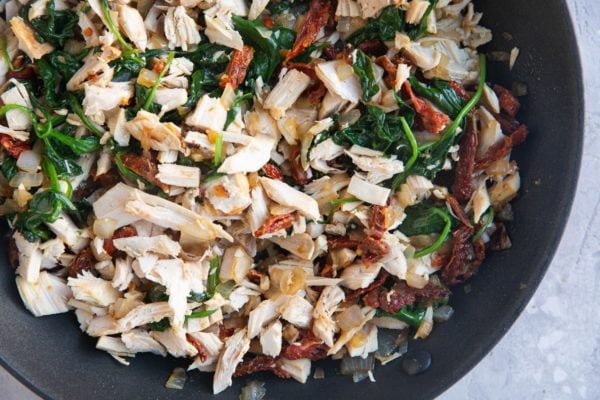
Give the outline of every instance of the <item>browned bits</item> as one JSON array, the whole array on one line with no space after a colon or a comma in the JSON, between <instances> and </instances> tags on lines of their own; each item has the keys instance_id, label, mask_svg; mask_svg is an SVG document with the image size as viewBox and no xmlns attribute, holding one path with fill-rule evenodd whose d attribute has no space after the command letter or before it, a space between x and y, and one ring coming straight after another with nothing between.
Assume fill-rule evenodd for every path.
<instances>
[{"instance_id":1,"label":"browned bits","mask_svg":"<svg viewBox=\"0 0 600 400\"><path fill-rule=\"evenodd\" d=\"M112 256L116 251L113 241L115 239L130 237L137 235L137 231L134 227L130 226L125 226L116 230L112 238L106 239L105 238L103 248L108 254Z\"/></svg>"},{"instance_id":2,"label":"browned bits","mask_svg":"<svg viewBox=\"0 0 600 400\"><path fill-rule=\"evenodd\" d=\"M95 267L96 260L90 247L87 247L80 252L73 260L67 269L69 277L76 277L80 272L85 270L90 272Z\"/></svg>"},{"instance_id":3,"label":"browned bits","mask_svg":"<svg viewBox=\"0 0 600 400\"><path fill-rule=\"evenodd\" d=\"M248 68L254 56L254 49L250 46L245 45L242 50L233 50L229 64L224 74L220 80L220 86L224 88L228 84L230 84L234 90L244 81Z\"/></svg>"},{"instance_id":4,"label":"browned bits","mask_svg":"<svg viewBox=\"0 0 600 400\"><path fill-rule=\"evenodd\" d=\"M327 23L332 12L332 2L324 0L311 0L308 12L295 41L294 45L286 57L286 62L293 59L312 44L316 39L319 32Z\"/></svg>"},{"instance_id":5,"label":"browned bits","mask_svg":"<svg viewBox=\"0 0 600 400\"><path fill-rule=\"evenodd\" d=\"M292 226L293 222L295 218L295 213L288 213L290 214L274 215L268 218L263 225L254 232L254 236L260 237L266 234L276 232L282 229L286 229Z\"/></svg>"}]
</instances>

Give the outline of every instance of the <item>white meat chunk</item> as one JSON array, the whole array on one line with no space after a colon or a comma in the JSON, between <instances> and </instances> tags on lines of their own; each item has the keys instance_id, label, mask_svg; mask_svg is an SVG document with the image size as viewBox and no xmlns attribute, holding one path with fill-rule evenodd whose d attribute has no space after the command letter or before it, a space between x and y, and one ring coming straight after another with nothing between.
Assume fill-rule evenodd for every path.
<instances>
[{"instance_id":1,"label":"white meat chunk","mask_svg":"<svg viewBox=\"0 0 600 400\"><path fill-rule=\"evenodd\" d=\"M182 50L187 51L190 46L200 43L201 39L198 27L197 27L195 22L187 13L185 7L181 6L169 7L164 19L164 30L165 36L169 42L169 48L173 50L178 47L182 47Z\"/></svg>"},{"instance_id":2,"label":"white meat chunk","mask_svg":"<svg viewBox=\"0 0 600 400\"><path fill-rule=\"evenodd\" d=\"M316 220L320 220L320 214L318 204L313 198L300 191L295 189L281 181L263 177L260 180L262 186L269 198L282 205L296 209L302 214L311 219Z\"/></svg>"},{"instance_id":3,"label":"white meat chunk","mask_svg":"<svg viewBox=\"0 0 600 400\"><path fill-rule=\"evenodd\" d=\"M64 280L43 270L39 275L39 279L34 283L30 283L20 276L16 276L16 284L21 298L25 306L31 313L37 317L48 315L63 313L69 311L69 307L67 302L72 296L71 290L67 285Z\"/></svg>"},{"instance_id":4,"label":"white meat chunk","mask_svg":"<svg viewBox=\"0 0 600 400\"><path fill-rule=\"evenodd\" d=\"M287 72L271 91L263 103L264 108L270 111L271 116L277 120L283 117L288 109L293 105L303 92L309 85L311 80L309 76L298 70L292 69Z\"/></svg>"},{"instance_id":5,"label":"white meat chunk","mask_svg":"<svg viewBox=\"0 0 600 400\"><path fill-rule=\"evenodd\" d=\"M77 278L68 277L68 284L73 293L73 297L78 300L98 306L105 307L115 302L122 295L117 289L113 288L111 282L94 276L88 271L83 270Z\"/></svg>"},{"instance_id":6,"label":"white meat chunk","mask_svg":"<svg viewBox=\"0 0 600 400\"><path fill-rule=\"evenodd\" d=\"M226 340L224 350L221 354L218 360L213 382L213 393L216 394L220 393L228 387L232 385L232 377L237 365L241 362L243 357L249 349L250 341L246 334L247 332L245 328L240 330Z\"/></svg>"}]
</instances>

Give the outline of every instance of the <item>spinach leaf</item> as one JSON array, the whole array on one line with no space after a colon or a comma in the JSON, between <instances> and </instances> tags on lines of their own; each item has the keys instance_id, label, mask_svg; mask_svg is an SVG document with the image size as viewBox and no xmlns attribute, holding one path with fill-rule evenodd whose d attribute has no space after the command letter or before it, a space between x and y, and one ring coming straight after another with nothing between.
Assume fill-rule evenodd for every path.
<instances>
[{"instance_id":1,"label":"spinach leaf","mask_svg":"<svg viewBox=\"0 0 600 400\"><path fill-rule=\"evenodd\" d=\"M313 60L312 53L321 50L325 48L330 44L326 43L313 43L313 44L301 52L296 57L291 60L292 62L303 63L309 63Z\"/></svg>"},{"instance_id":2,"label":"spinach leaf","mask_svg":"<svg viewBox=\"0 0 600 400\"><path fill-rule=\"evenodd\" d=\"M260 75L265 83L269 81L282 59L281 52L282 49L290 49L293 45L295 39L295 35L294 31L284 28L279 27L271 30L267 28L258 20L250 21L234 15L232 17L235 28L241 35L245 43L250 44L255 50L255 54L248 70L246 81L250 80L252 87L254 82Z\"/></svg>"},{"instance_id":3,"label":"spinach leaf","mask_svg":"<svg viewBox=\"0 0 600 400\"><path fill-rule=\"evenodd\" d=\"M158 331L162 332L170 328L170 322L168 317L165 317L159 321L155 322L152 322L148 324L148 328L153 331Z\"/></svg>"},{"instance_id":4,"label":"spinach leaf","mask_svg":"<svg viewBox=\"0 0 600 400\"><path fill-rule=\"evenodd\" d=\"M193 107L198 101L204 92L213 90L217 88L219 83L216 75L212 72L210 68L202 68L195 70L190 78L188 99L184 107Z\"/></svg>"},{"instance_id":5,"label":"spinach leaf","mask_svg":"<svg viewBox=\"0 0 600 400\"><path fill-rule=\"evenodd\" d=\"M117 82L121 82L128 81L133 78L137 77L141 70L146 65L145 58L141 57L122 57L117 59L110 62L109 65L114 68L113 81Z\"/></svg>"},{"instance_id":6,"label":"spinach leaf","mask_svg":"<svg viewBox=\"0 0 600 400\"><path fill-rule=\"evenodd\" d=\"M44 141L44 154L55 167L59 176L66 177L72 177L80 175L83 172L77 161L76 157L66 151L66 149L54 140L46 138Z\"/></svg>"},{"instance_id":7,"label":"spinach leaf","mask_svg":"<svg viewBox=\"0 0 600 400\"><path fill-rule=\"evenodd\" d=\"M49 107L57 109L62 108L65 104L65 100L59 89L58 83L61 78L57 71L55 69L49 62L44 59L40 59L37 63L38 73L42 81L43 88L42 89L44 100Z\"/></svg>"},{"instance_id":8,"label":"spinach leaf","mask_svg":"<svg viewBox=\"0 0 600 400\"><path fill-rule=\"evenodd\" d=\"M35 32L36 39L41 42L47 42L57 47L62 47L66 40L74 36L74 29L77 24L79 19L77 13L72 10L65 10L57 11L55 8L55 0L50 0L47 5L45 14L30 21L28 15L32 2L25 6L20 11L20 16L31 25Z\"/></svg>"},{"instance_id":9,"label":"spinach leaf","mask_svg":"<svg viewBox=\"0 0 600 400\"><path fill-rule=\"evenodd\" d=\"M16 159L10 156L6 155L4 159L0 162L0 170L7 181L9 181L15 176L17 172Z\"/></svg>"},{"instance_id":10,"label":"spinach leaf","mask_svg":"<svg viewBox=\"0 0 600 400\"><path fill-rule=\"evenodd\" d=\"M88 119L84 113L82 107L78 98L72 93L67 94L67 100L69 105L71 109L80 119L85 126L93 133L99 137L103 137L104 132Z\"/></svg>"},{"instance_id":11,"label":"spinach leaf","mask_svg":"<svg viewBox=\"0 0 600 400\"><path fill-rule=\"evenodd\" d=\"M163 302L168 301L169 297L166 291L165 287L159 284L153 284L148 290L145 297L145 301L150 303L159 302Z\"/></svg>"},{"instance_id":12,"label":"spinach leaf","mask_svg":"<svg viewBox=\"0 0 600 400\"><path fill-rule=\"evenodd\" d=\"M242 103L248 100L252 99L253 95L252 93L248 93L244 94L239 94L228 111L226 121L224 127L226 131L229 126L235 119L240 111Z\"/></svg>"},{"instance_id":13,"label":"spinach leaf","mask_svg":"<svg viewBox=\"0 0 600 400\"><path fill-rule=\"evenodd\" d=\"M271 15L277 16L288 12L294 15L298 15L303 13L307 11L308 7L308 1L304 0L273 0L269 2L266 8Z\"/></svg>"},{"instance_id":14,"label":"spinach leaf","mask_svg":"<svg viewBox=\"0 0 600 400\"><path fill-rule=\"evenodd\" d=\"M448 238L453 224L453 220L446 208L439 208L427 203L421 203L414 206L410 207L405 210L406 218L398 229L405 234L409 236L420 235L427 235L439 232L439 236L434 243L427 247L415 252L413 258L419 258L432 253L438 249Z\"/></svg>"},{"instance_id":15,"label":"spinach leaf","mask_svg":"<svg viewBox=\"0 0 600 400\"><path fill-rule=\"evenodd\" d=\"M186 319L203 318L207 317L211 315L215 312L216 312L216 309L212 309L210 310L204 310L194 311L189 315L188 315L185 317Z\"/></svg>"},{"instance_id":16,"label":"spinach leaf","mask_svg":"<svg viewBox=\"0 0 600 400\"><path fill-rule=\"evenodd\" d=\"M445 221L437 211L448 214L447 210L443 208L438 208L427 202L423 202L405 209L405 213L406 217L398 228L398 230L408 236L427 235L441 232L445 225Z\"/></svg>"},{"instance_id":17,"label":"spinach leaf","mask_svg":"<svg viewBox=\"0 0 600 400\"><path fill-rule=\"evenodd\" d=\"M418 328L423 320L425 316L426 308L417 308L409 307L405 306L396 313L389 313L379 309L376 312L376 317L389 317L397 319L405 322L414 328Z\"/></svg>"},{"instance_id":18,"label":"spinach leaf","mask_svg":"<svg viewBox=\"0 0 600 400\"><path fill-rule=\"evenodd\" d=\"M357 122L350 126L335 132L332 136L333 141L339 145L354 145L354 144L384 152L388 155L396 155L400 159L410 156L411 150L403 132L400 117L391 114L387 114L378 107L371 105L366 105L366 111Z\"/></svg>"},{"instance_id":19,"label":"spinach leaf","mask_svg":"<svg viewBox=\"0 0 600 400\"><path fill-rule=\"evenodd\" d=\"M394 6L389 6L382 11L380 15L376 18L369 19L366 25L350 35L346 41L355 47L367 40L380 39L378 40L387 41L395 39L396 32L402 32L405 26L404 19L404 11Z\"/></svg>"},{"instance_id":20,"label":"spinach leaf","mask_svg":"<svg viewBox=\"0 0 600 400\"><path fill-rule=\"evenodd\" d=\"M419 95L426 98L436 105L440 110L454 118L458 115L465 105L466 101L459 97L455 91L449 86L448 82L438 79L433 79L429 85L423 84L414 76L410 76L409 79L410 84L413 90Z\"/></svg>"},{"instance_id":21,"label":"spinach leaf","mask_svg":"<svg viewBox=\"0 0 600 400\"><path fill-rule=\"evenodd\" d=\"M372 61L369 56L359 49L357 49L356 52L355 61L352 68L359 78L362 90L362 100L365 102L369 102L373 96L377 94L380 90L376 80Z\"/></svg>"},{"instance_id":22,"label":"spinach leaf","mask_svg":"<svg viewBox=\"0 0 600 400\"><path fill-rule=\"evenodd\" d=\"M414 41L425 35L427 31L427 21L429 16L437 4L439 0L429 0L430 4L424 14L419 24L415 25L410 25L407 31L408 36Z\"/></svg>"},{"instance_id":23,"label":"spinach leaf","mask_svg":"<svg viewBox=\"0 0 600 400\"><path fill-rule=\"evenodd\" d=\"M181 57L185 57L192 61L197 66L209 66L213 67L216 65L226 66L230 58L231 49L221 45L205 42L198 46L195 50L187 52L185 51L177 51L175 56Z\"/></svg>"},{"instance_id":24,"label":"spinach leaf","mask_svg":"<svg viewBox=\"0 0 600 400\"><path fill-rule=\"evenodd\" d=\"M88 55L91 49L86 49L75 56L60 50L56 50L44 57L48 64L50 64L60 76L64 84L75 74L80 67L83 59Z\"/></svg>"},{"instance_id":25,"label":"spinach leaf","mask_svg":"<svg viewBox=\"0 0 600 400\"><path fill-rule=\"evenodd\" d=\"M147 111L148 111L153 104L153 100L157 89L162 79L169 68L174 58L174 53L170 52L168 55L167 60L163 68L160 72L156 80L150 89L149 93L144 101L142 108Z\"/></svg>"}]
</instances>

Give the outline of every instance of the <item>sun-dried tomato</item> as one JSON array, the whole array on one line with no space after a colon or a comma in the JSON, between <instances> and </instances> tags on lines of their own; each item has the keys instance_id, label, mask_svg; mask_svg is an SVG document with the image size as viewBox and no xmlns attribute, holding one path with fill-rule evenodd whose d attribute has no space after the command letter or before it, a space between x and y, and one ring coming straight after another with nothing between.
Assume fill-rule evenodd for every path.
<instances>
[{"instance_id":1,"label":"sun-dried tomato","mask_svg":"<svg viewBox=\"0 0 600 400\"><path fill-rule=\"evenodd\" d=\"M210 355L204 345L193 337L192 335L186 334L187 341L195 347L198 352L198 356L202 362L204 362L208 359Z\"/></svg>"},{"instance_id":2,"label":"sun-dried tomato","mask_svg":"<svg viewBox=\"0 0 600 400\"><path fill-rule=\"evenodd\" d=\"M450 206L452 210L461 223L466 226L471 226L470 221L463 209L456 198L450 194L446 194L445 199Z\"/></svg>"},{"instance_id":3,"label":"sun-dried tomato","mask_svg":"<svg viewBox=\"0 0 600 400\"><path fill-rule=\"evenodd\" d=\"M311 80L318 80L318 78L316 74L314 65L309 63L295 62L290 62L286 64L286 67L291 70L291 69L295 69L301 72L302 72L311 78Z\"/></svg>"},{"instance_id":4,"label":"sun-dried tomato","mask_svg":"<svg viewBox=\"0 0 600 400\"><path fill-rule=\"evenodd\" d=\"M301 185L305 185L308 181L308 176L307 171L305 171L301 164L300 157L300 146L292 146L290 153L290 160L292 175L292 177L297 184Z\"/></svg>"},{"instance_id":5,"label":"sun-dried tomato","mask_svg":"<svg viewBox=\"0 0 600 400\"><path fill-rule=\"evenodd\" d=\"M15 139L8 135L4 134L0 134L0 144L12 157L17 158L21 155L24 151L31 150L31 148L28 143Z\"/></svg>"},{"instance_id":6,"label":"sun-dried tomato","mask_svg":"<svg viewBox=\"0 0 600 400\"><path fill-rule=\"evenodd\" d=\"M261 280L264 276L264 274L260 272L255 269L250 269L246 275L249 281L258 285L260 284Z\"/></svg>"},{"instance_id":7,"label":"sun-dried tomato","mask_svg":"<svg viewBox=\"0 0 600 400\"><path fill-rule=\"evenodd\" d=\"M330 236L327 238L328 244L328 250L343 249L352 249L354 250L358 248L360 241L352 239L346 236Z\"/></svg>"},{"instance_id":8,"label":"sun-dried tomato","mask_svg":"<svg viewBox=\"0 0 600 400\"><path fill-rule=\"evenodd\" d=\"M111 238L105 239L103 246L104 250L110 255L114 255L117 250L114 245L113 240L123 238L135 236L137 235L137 230L133 226L124 226L116 230Z\"/></svg>"},{"instance_id":9,"label":"sun-dried tomato","mask_svg":"<svg viewBox=\"0 0 600 400\"><path fill-rule=\"evenodd\" d=\"M522 124L509 136L504 137L501 141L491 146L483 156L475 161L475 170L483 170L489 167L494 162L508 156L512 150L513 147L523 143L528 135L528 129L526 125Z\"/></svg>"},{"instance_id":10,"label":"sun-dried tomato","mask_svg":"<svg viewBox=\"0 0 600 400\"><path fill-rule=\"evenodd\" d=\"M32 79L35 75L35 70L33 64L29 64L23 67L25 59L23 55L18 56L12 61L14 69L7 71L6 76L7 79L13 79L11 78L20 79Z\"/></svg>"},{"instance_id":11,"label":"sun-dried tomato","mask_svg":"<svg viewBox=\"0 0 600 400\"><path fill-rule=\"evenodd\" d=\"M411 306L418 302L425 302L438 300L448 296L450 290L430 282L422 289L418 289L410 287L404 282L398 282L390 289L381 287L366 294L363 298L363 302L367 305L374 308L379 308L384 311L390 313L395 313L405 306Z\"/></svg>"},{"instance_id":12,"label":"sun-dried tomato","mask_svg":"<svg viewBox=\"0 0 600 400\"><path fill-rule=\"evenodd\" d=\"M390 275L386 270L382 269L379 273L376 279L368 286L366 288L358 289L351 291L346 294L346 300L350 301L366 293L368 294L374 291L378 288L384 285L387 279Z\"/></svg>"},{"instance_id":13,"label":"sun-dried tomato","mask_svg":"<svg viewBox=\"0 0 600 400\"><path fill-rule=\"evenodd\" d=\"M369 219L369 230L366 238L360 242L357 251L361 257L362 260L367 266L379 260L389 253L390 247L386 241L382 240L386 229L386 207L378 206L377 205L372 207Z\"/></svg>"},{"instance_id":14,"label":"sun-dried tomato","mask_svg":"<svg viewBox=\"0 0 600 400\"><path fill-rule=\"evenodd\" d=\"M266 163L262 168L263 173L268 177L272 179L278 180L282 180L283 178L283 174L279 168L275 164L271 163Z\"/></svg>"},{"instance_id":15,"label":"sun-dried tomato","mask_svg":"<svg viewBox=\"0 0 600 400\"><path fill-rule=\"evenodd\" d=\"M158 171L158 167L156 162L149 158L130 153L121 155L121 161L127 168L143 178L149 183L158 187L164 191L168 191L168 185L166 185L156 178Z\"/></svg>"},{"instance_id":16,"label":"sun-dried tomato","mask_svg":"<svg viewBox=\"0 0 600 400\"><path fill-rule=\"evenodd\" d=\"M500 123L502 131L505 135L510 135L521 125L519 121L504 114L498 113L494 113L494 118Z\"/></svg>"},{"instance_id":17,"label":"sun-dried tomato","mask_svg":"<svg viewBox=\"0 0 600 400\"><path fill-rule=\"evenodd\" d=\"M75 278L82 271L89 271L93 270L96 263L96 260L90 247L88 247L80 251L72 261L70 265L67 268L68 276Z\"/></svg>"},{"instance_id":18,"label":"sun-dried tomato","mask_svg":"<svg viewBox=\"0 0 600 400\"><path fill-rule=\"evenodd\" d=\"M455 81L449 81L449 86L455 91L458 96L467 101L471 99L471 97L464 87L464 86Z\"/></svg>"},{"instance_id":19,"label":"sun-dried tomato","mask_svg":"<svg viewBox=\"0 0 600 400\"><path fill-rule=\"evenodd\" d=\"M446 127L449 121L449 117L445 114L435 109L428 103L415 95L409 82L405 81L404 87L407 92L418 115L420 121L425 129L431 133L438 134Z\"/></svg>"},{"instance_id":20,"label":"sun-dried tomato","mask_svg":"<svg viewBox=\"0 0 600 400\"><path fill-rule=\"evenodd\" d=\"M323 49L322 52L321 57L326 60L328 61L335 60L340 51L338 51L333 45L329 45Z\"/></svg>"},{"instance_id":21,"label":"sun-dried tomato","mask_svg":"<svg viewBox=\"0 0 600 400\"><path fill-rule=\"evenodd\" d=\"M262 20L263 25L269 29L273 29L275 26L275 22L272 16L268 15L266 16L264 16Z\"/></svg>"},{"instance_id":22,"label":"sun-dried tomato","mask_svg":"<svg viewBox=\"0 0 600 400\"><path fill-rule=\"evenodd\" d=\"M276 232L282 229L287 229L291 227L296 216L294 212L286 214L278 215L272 215L264 222L262 226L257 229L254 233L254 237L260 237L266 234Z\"/></svg>"},{"instance_id":23,"label":"sun-dried tomato","mask_svg":"<svg viewBox=\"0 0 600 400\"><path fill-rule=\"evenodd\" d=\"M234 334L235 330L236 329L232 327L228 328L223 324L219 324L219 330L218 334L219 338L223 341Z\"/></svg>"},{"instance_id":24,"label":"sun-dried tomato","mask_svg":"<svg viewBox=\"0 0 600 400\"><path fill-rule=\"evenodd\" d=\"M462 281L461 276L464 275L468 266L469 258L473 251L473 247L470 241L470 239L473 233L473 228L466 226L461 226L461 227L452 232L453 240L453 247L450 260L442 270L441 277L444 282L449 285L454 285Z\"/></svg>"},{"instance_id":25,"label":"sun-dried tomato","mask_svg":"<svg viewBox=\"0 0 600 400\"><path fill-rule=\"evenodd\" d=\"M308 93L308 97L310 105L315 106L320 103L323 98L327 93L327 89L324 84L320 81L316 81L316 83L311 86L307 91Z\"/></svg>"},{"instance_id":26,"label":"sun-dried tomato","mask_svg":"<svg viewBox=\"0 0 600 400\"><path fill-rule=\"evenodd\" d=\"M470 125L461 141L458 153L459 157L455 170L454 183L452 187L452 193L460 203L466 203L470 198L473 192L473 175L475 167L476 156L478 144L478 135L475 129Z\"/></svg>"},{"instance_id":27,"label":"sun-dried tomato","mask_svg":"<svg viewBox=\"0 0 600 400\"><path fill-rule=\"evenodd\" d=\"M374 62L379 65L383 68L386 73L384 80L387 85L391 87L394 87L396 80L397 69L397 65L391 61L387 55L379 56Z\"/></svg>"},{"instance_id":28,"label":"sun-dried tomato","mask_svg":"<svg viewBox=\"0 0 600 400\"><path fill-rule=\"evenodd\" d=\"M332 10L332 2L325 0L311 0L308 12L296 39L291 51L286 55L286 62L294 58L311 45L316 39L320 31L327 23Z\"/></svg>"},{"instance_id":29,"label":"sun-dried tomato","mask_svg":"<svg viewBox=\"0 0 600 400\"><path fill-rule=\"evenodd\" d=\"M388 50L387 46L380 40L373 39L375 40L367 40L360 43L357 47L359 49L369 56L374 56L376 57L384 55Z\"/></svg>"},{"instance_id":30,"label":"sun-dried tomato","mask_svg":"<svg viewBox=\"0 0 600 400\"><path fill-rule=\"evenodd\" d=\"M280 378L287 379L291 377L290 374L281 368L279 357L275 358L263 355L258 355L250 359L245 360L238 365L234 373L234 377L239 377L252 374L258 372L265 372L270 371Z\"/></svg>"},{"instance_id":31,"label":"sun-dried tomato","mask_svg":"<svg viewBox=\"0 0 600 400\"><path fill-rule=\"evenodd\" d=\"M224 88L229 84L235 89L242 83L243 83L249 66L254 56L254 49L250 46L244 45L242 50L233 50L230 61L226 70L220 81L220 86Z\"/></svg>"},{"instance_id":32,"label":"sun-dried tomato","mask_svg":"<svg viewBox=\"0 0 600 400\"><path fill-rule=\"evenodd\" d=\"M295 360L305 358L315 361L321 359L326 358L329 347L318 338L309 330L300 330L300 340L286 346L281 352L281 356L290 360Z\"/></svg>"},{"instance_id":33,"label":"sun-dried tomato","mask_svg":"<svg viewBox=\"0 0 600 400\"><path fill-rule=\"evenodd\" d=\"M515 118L520 108L520 103L518 99L511 93L511 91L501 86L496 84L493 88L498 97L501 109L509 115L510 117Z\"/></svg>"},{"instance_id":34,"label":"sun-dried tomato","mask_svg":"<svg viewBox=\"0 0 600 400\"><path fill-rule=\"evenodd\" d=\"M371 233L383 234L386 230L386 223L387 207L376 205L374 205L371 209L369 220L369 228Z\"/></svg>"}]
</instances>

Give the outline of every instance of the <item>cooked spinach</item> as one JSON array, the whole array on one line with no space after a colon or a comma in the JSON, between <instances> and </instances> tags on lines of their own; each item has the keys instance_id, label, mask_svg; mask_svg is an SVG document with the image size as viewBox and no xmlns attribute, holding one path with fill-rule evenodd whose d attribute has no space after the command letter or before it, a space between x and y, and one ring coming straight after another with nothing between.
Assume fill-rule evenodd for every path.
<instances>
[{"instance_id":1,"label":"cooked spinach","mask_svg":"<svg viewBox=\"0 0 600 400\"><path fill-rule=\"evenodd\" d=\"M376 80L373 64L369 56L359 49L356 51L355 60L353 65L353 69L359 79L362 90L362 100L365 102L369 102L373 96L377 94L380 90L379 86Z\"/></svg>"},{"instance_id":2,"label":"cooked spinach","mask_svg":"<svg viewBox=\"0 0 600 400\"><path fill-rule=\"evenodd\" d=\"M389 313L379 309L375 312L377 317L389 317L401 320L401 321L405 322L414 328L418 328L423 320L425 315L426 309L422 308L417 308L409 307L405 306L396 313Z\"/></svg>"},{"instance_id":3,"label":"cooked spinach","mask_svg":"<svg viewBox=\"0 0 600 400\"><path fill-rule=\"evenodd\" d=\"M386 114L381 108L371 105L367 105L365 112L357 122L332 134L333 141L339 145L357 145L384 152L388 155L396 155L400 159L404 159L410 156L411 152L409 143L404 135L400 118L391 114Z\"/></svg>"},{"instance_id":4,"label":"cooked spinach","mask_svg":"<svg viewBox=\"0 0 600 400\"><path fill-rule=\"evenodd\" d=\"M71 109L80 119L85 126L93 133L97 136L100 137L105 133L93 123L89 119L84 113L79 99L72 93L67 93L67 99L68 103Z\"/></svg>"},{"instance_id":5,"label":"cooked spinach","mask_svg":"<svg viewBox=\"0 0 600 400\"><path fill-rule=\"evenodd\" d=\"M249 100L253 97L252 93L248 93L244 94L239 92L238 95L230 108L227 113L227 118L224 127L225 131L233 121L234 121L241 109L241 104Z\"/></svg>"},{"instance_id":6,"label":"cooked spinach","mask_svg":"<svg viewBox=\"0 0 600 400\"><path fill-rule=\"evenodd\" d=\"M211 297L213 296L219 283L219 277L221 262L221 257L217 256L210 260L210 265L209 269L207 287L207 291Z\"/></svg>"},{"instance_id":7,"label":"cooked spinach","mask_svg":"<svg viewBox=\"0 0 600 400\"><path fill-rule=\"evenodd\" d=\"M437 4L439 0L429 0L430 4L423 16L419 24L414 25L410 25L407 29L407 34L413 41L418 39L426 34L427 30L427 21L431 13Z\"/></svg>"},{"instance_id":8,"label":"cooked spinach","mask_svg":"<svg viewBox=\"0 0 600 400\"><path fill-rule=\"evenodd\" d=\"M0 170L7 181L9 181L15 176L17 172L16 159L8 155L6 155L4 159L0 162Z\"/></svg>"},{"instance_id":9,"label":"cooked spinach","mask_svg":"<svg viewBox=\"0 0 600 400\"><path fill-rule=\"evenodd\" d=\"M162 332L171 327L170 322L168 317L165 317L159 321L150 323L147 325L150 330L154 331L158 331Z\"/></svg>"},{"instance_id":10,"label":"cooked spinach","mask_svg":"<svg viewBox=\"0 0 600 400\"><path fill-rule=\"evenodd\" d=\"M158 75L156 80L150 89L146 98L143 103L142 109L149 111L152 104L153 104L153 100L157 89L162 79L169 68L174 58L174 53L170 52L167 57L167 60L163 68Z\"/></svg>"},{"instance_id":11,"label":"cooked spinach","mask_svg":"<svg viewBox=\"0 0 600 400\"><path fill-rule=\"evenodd\" d=\"M457 93L449 86L448 82L438 79L433 79L429 85L422 83L414 76L410 76L409 79L410 84L415 93L429 100L445 113L454 118L458 115L465 105L466 101L459 97Z\"/></svg>"},{"instance_id":12,"label":"cooked spinach","mask_svg":"<svg viewBox=\"0 0 600 400\"><path fill-rule=\"evenodd\" d=\"M72 10L56 10L54 0L50 0L47 5L45 14L30 21L28 15L33 2L21 8L19 12L21 17L33 28L37 40L42 43L46 42L56 46L62 47L67 39L72 38L75 34L74 30L79 20L77 13Z\"/></svg>"},{"instance_id":13,"label":"cooked spinach","mask_svg":"<svg viewBox=\"0 0 600 400\"><path fill-rule=\"evenodd\" d=\"M405 210L406 218L398 228L398 230L408 236L423 235L427 235L439 233L439 236L433 244L414 253L414 258L420 258L433 252L439 248L447 239L453 224L453 220L446 208L436 207L429 203L420 203Z\"/></svg>"},{"instance_id":14,"label":"cooked spinach","mask_svg":"<svg viewBox=\"0 0 600 400\"><path fill-rule=\"evenodd\" d=\"M269 81L282 59L281 49L289 49L293 46L295 39L295 32L289 29L278 27L271 29L266 28L259 20L250 21L234 15L232 18L235 28L241 35L245 43L250 44L256 51L247 71L246 80L253 87L255 80L260 76L265 83Z\"/></svg>"},{"instance_id":15,"label":"cooked spinach","mask_svg":"<svg viewBox=\"0 0 600 400\"><path fill-rule=\"evenodd\" d=\"M366 25L350 35L346 41L356 47L361 43L370 40L376 40L389 41L394 39L397 32L402 32L405 26L404 19L404 11L394 6L390 6L385 8L378 17L369 19Z\"/></svg>"},{"instance_id":16,"label":"cooked spinach","mask_svg":"<svg viewBox=\"0 0 600 400\"><path fill-rule=\"evenodd\" d=\"M270 14L275 16L283 14L287 12L297 15L304 13L308 8L308 0L273 0L268 3L267 8Z\"/></svg>"}]
</instances>

